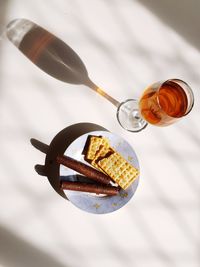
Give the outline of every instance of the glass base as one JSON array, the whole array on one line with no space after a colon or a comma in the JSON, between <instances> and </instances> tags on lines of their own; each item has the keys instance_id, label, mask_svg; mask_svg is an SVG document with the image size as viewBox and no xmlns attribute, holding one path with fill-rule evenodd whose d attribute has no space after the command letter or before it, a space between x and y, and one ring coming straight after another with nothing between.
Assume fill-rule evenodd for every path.
<instances>
[{"instance_id":1,"label":"glass base","mask_svg":"<svg viewBox=\"0 0 200 267\"><path fill-rule=\"evenodd\" d=\"M125 130L133 132L138 132L145 128L147 125L148 124L141 116L138 109L138 101L135 99L128 99L120 104L117 110L117 118L119 123Z\"/></svg>"}]
</instances>

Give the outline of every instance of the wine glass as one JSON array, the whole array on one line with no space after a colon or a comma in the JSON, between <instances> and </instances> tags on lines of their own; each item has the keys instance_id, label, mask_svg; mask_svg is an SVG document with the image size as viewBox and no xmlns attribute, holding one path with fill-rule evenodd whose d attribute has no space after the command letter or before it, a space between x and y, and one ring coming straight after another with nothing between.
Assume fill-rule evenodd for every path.
<instances>
[{"instance_id":1,"label":"wine glass","mask_svg":"<svg viewBox=\"0 0 200 267\"><path fill-rule=\"evenodd\" d=\"M156 82L146 88L142 94L139 100L133 99L129 99L125 101L120 104L117 110L117 118L121 126L125 129L129 131L136 132L140 131L146 127L148 123L152 124L156 126L167 126L177 121L184 116L185 116L191 111L194 104L194 96L192 91L189 85L185 82L179 79L169 79L165 81Z\"/></svg>"},{"instance_id":2,"label":"wine glass","mask_svg":"<svg viewBox=\"0 0 200 267\"><path fill-rule=\"evenodd\" d=\"M89 78L87 70L81 59L72 48L57 37L32 21L25 19L14 19L7 26L6 33L9 40L30 60L41 69L53 77L66 83L77 84L83 84L102 96L112 103L117 109L117 117L118 121L123 128L134 133L140 131L146 127L148 122L155 125L164 126L174 122L189 113L192 108L194 101L193 93L189 86L184 82L177 79L173 79L162 82L158 82L152 85L147 88L139 101L135 99L129 99L121 103L111 96L98 86Z\"/></svg>"}]
</instances>

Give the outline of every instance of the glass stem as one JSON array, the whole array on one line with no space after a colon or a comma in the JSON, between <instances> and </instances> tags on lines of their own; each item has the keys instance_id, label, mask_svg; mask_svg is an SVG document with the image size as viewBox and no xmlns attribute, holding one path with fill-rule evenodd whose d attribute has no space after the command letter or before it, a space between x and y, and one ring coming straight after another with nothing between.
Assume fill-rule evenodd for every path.
<instances>
[{"instance_id":1,"label":"glass stem","mask_svg":"<svg viewBox=\"0 0 200 267\"><path fill-rule=\"evenodd\" d=\"M85 84L86 85L93 90L105 98L109 101L115 106L118 107L120 104L121 103L109 95L103 90L89 79Z\"/></svg>"}]
</instances>

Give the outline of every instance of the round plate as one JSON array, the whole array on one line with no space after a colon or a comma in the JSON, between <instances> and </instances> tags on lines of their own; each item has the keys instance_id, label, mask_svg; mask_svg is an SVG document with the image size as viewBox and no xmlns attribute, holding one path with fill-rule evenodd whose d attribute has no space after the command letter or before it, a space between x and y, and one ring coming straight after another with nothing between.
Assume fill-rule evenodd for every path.
<instances>
[{"instance_id":1,"label":"round plate","mask_svg":"<svg viewBox=\"0 0 200 267\"><path fill-rule=\"evenodd\" d=\"M96 214L100 214L109 213L119 209L125 205L133 196L137 188L139 180L139 175L129 188L125 190L121 189L116 196L101 196L94 194L82 192L73 191L69 190L64 190L67 197L74 205L82 210L92 213ZM139 163L136 155L132 147L122 138L115 134L105 131L94 131L83 135L78 138L69 145L64 154L65 155L88 164L84 159L82 152L85 145L87 139L89 135L93 135L106 137L109 139L111 147L112 147L122 155L129 163L133 165L139 170ZM60 180L73 181L83 181L80 175L76 172L60 164Z\"/></svg>"}]
</instances>

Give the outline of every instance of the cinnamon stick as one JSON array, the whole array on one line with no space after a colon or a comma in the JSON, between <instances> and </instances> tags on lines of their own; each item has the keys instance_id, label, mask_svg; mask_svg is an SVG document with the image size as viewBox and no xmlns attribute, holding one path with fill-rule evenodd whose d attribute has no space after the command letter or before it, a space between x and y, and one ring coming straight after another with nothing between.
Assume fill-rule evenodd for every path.
<instances>
[{"instance_id":1,"label":"cinnamon stick","mask_svg":"<svg viewBox=\"0 0 200 267\"><path fill-rule=\"evenodd\" d=\"M110 196L117 195L119 191L119 187L117 187L106 185L94 184L79 182L74 182L64 181L62 182L61 183L61 189L64 190L69 190L85 192L100 194L105 194Z\"/></svg>"},{"instance_id":2,"label":"cinnamon stick","mask_svg":"<svg viewBox=\"0 0 200 267\"><path fill-rule=\"evenodd\" d=\"M111 178L103 173L85 164L70 157L66 156L63 155L63 156L58 155L56 159L57 163L65 166L76 171L81 174L82 174L91 179L103 184L109 184L111 180Z\"/></svg>"}]
</instances>

